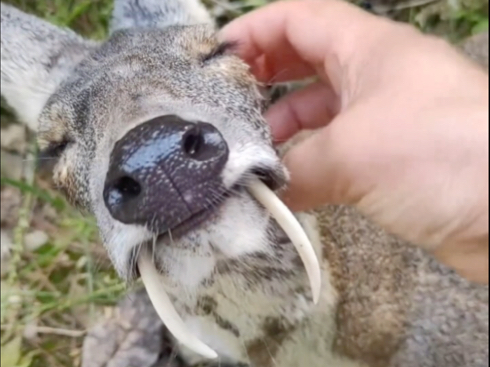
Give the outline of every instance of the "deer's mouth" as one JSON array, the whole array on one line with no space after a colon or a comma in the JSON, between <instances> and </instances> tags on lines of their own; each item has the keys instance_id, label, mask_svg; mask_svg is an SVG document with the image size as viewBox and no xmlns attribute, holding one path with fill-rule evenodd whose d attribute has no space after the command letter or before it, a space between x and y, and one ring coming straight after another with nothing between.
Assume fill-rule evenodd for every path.
<instances>
[{"instance_id":1,"label":"deer's mouth","mask_svg":"<svg viewBox=\"0 0 490 367\"><path fill-rule=\"evenodd\" d=\"M247 192L251 181L258 179L271 189L276 188L281 185L265 171L256 169L247 172L229 189L210 199L209 204L203 209L186 218L171 228L159 233L154 234L154 237L143 244L134 248L131 252L129 262L132 267L131 271L132 279L140 277L140 275L136 265L137 261L135 261L140 251L140 246L149 246L152 248L162 246L168 246L177 243L177 241L191 232L198 231L203 228L214 222L218 222L222 210L225 203L232 198L239 198L246 194L251 198Z\"/></svg>"},{"instance_id":2,"label":"deer's mouth","mask_svg":"<svg viewBox=\"0 0 490 367\"><path fill-rule=\"evenodd\" d=\"M254 169L247 172L230 188L220 193L209 199L209 204L203 209L183 220L173 227L156 235L157 243L161 242L164 243L170 239L175 240L183 236L192 231L197 230L202 226L217 219L224 203L229 199L233 197L238 197L245 193L251 181L255 179L259 179L272 190L278 186L276 180L267 172L258 169Z\"/></svg>"},{"instance_id":3,"label":"deer's mouth","mask_svg":"<svg viewBox=\"0 0 490 367\"><path fill-rule=\"evenodd\" d=\"M225 202L233 195L231 191L227 191L216 198L205 208L185 219L172 228L156 235L156 243L168 243L169 240L176 240L192 231L197 230L204 225L218 218L220 210Z\"/></svg>"},{"instance_id":4,"label":"deer's mouth","mask_svg":"<svg viewBox=\"0 0 490 367\"><path fill-rule=\"evenodd\" d=\"M219 355L189 332L186 324L179 315L162 285L164 281L162 274L149 246L143 246L136 262L140 276L156 311L170 332L179 341L195 352L207 358L214 359ZM289 237L299 254L305 266L310 283L314 304L319 301L321 286L321 269L315 251L304 230L294 216L286 207L269 187L259 180L255 179L248 188L251 195L269 211Z\"/></svg>"}]
</instances>

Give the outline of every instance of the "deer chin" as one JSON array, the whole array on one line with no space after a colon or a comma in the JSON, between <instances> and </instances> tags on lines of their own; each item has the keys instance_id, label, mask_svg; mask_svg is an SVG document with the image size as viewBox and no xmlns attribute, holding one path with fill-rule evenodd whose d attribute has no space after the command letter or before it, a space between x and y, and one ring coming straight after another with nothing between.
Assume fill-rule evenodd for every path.
<instances>
[{"instance_id":1,"label":"deer chin","mask_svg":"<svg viewBox=\"0 0 490 367\"><path fill-rule=\"evenodd\" d=\"M138 260L139 273L150 299L154 306L156 311L171 334L183 345L206 358L214 359L218 357L216 352L203 343L187 330L186 326L174 307L162 286L163 279L157 270L148 247L143 247L140 252ZM321 287L321 275L320 266L313 247L304 230L294 216L272 191L265 184L258 180L255 180L249 184L248 189L253 197L267 209L288 236L298 252L306 269L312 291L314 303L318 303Z\"/></svg>"}]
</instances>

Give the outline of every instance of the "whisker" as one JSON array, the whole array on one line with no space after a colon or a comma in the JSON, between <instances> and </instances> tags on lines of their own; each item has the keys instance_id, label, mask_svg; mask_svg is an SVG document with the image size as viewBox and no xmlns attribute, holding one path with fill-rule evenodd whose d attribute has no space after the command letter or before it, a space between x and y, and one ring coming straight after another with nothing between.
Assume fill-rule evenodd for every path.
<instances>
[{"instance_id":1,"label":"whisker","mask_svg":"<svg viewBox=\"0 0 490 367\"><path fill-rule=\"evenodd\" d=\"M281 75L290 70L291 69L285 68L279 71L269 79L267 83L268 85L273 84L276 79Z\"/></svg>"},{"instance_id":2,"label":"whisker","mask_svg":"<svg viewBox=\"0 0 490 367\"><path fill-rule=\"evenodd\" d=\"M155 263L155 251L157 239L158 236L155 234L153 235L152 244L152 262Z\"/></svg>"},{"instance_id":3,"label":"whisker","mask_svg":"<svg viewBox=\"0 0 490 367\"><path fill-rule=\"evenodd\" d=\"M171 245L174 245L174 243L171 231L169 228L168 232L169 238Z\"/></svg>"},{"instance_id":4,"label":"whisker","mask_svg":"<svg viewBox=\"0 0 490 367\"><path fill-rule=\"evenodd\" d=\"M58 159L54 157L36 157L34 158L26 158L22 159L22 162L27 163L37 162L42 161L55 161Z\"/></svg>"},{"instance_id":5,"label":"whisker","mask_svg":"<svg viewBox=\"0 0 490 367\"><path fill-rule=\"evenodd\" d=\"M278 365L276 361L269 348L269 346L266 340L266 338L261 338L267 351L271 359L271 360L275 366L279 366Z\"/></svg>"}]
</instances>

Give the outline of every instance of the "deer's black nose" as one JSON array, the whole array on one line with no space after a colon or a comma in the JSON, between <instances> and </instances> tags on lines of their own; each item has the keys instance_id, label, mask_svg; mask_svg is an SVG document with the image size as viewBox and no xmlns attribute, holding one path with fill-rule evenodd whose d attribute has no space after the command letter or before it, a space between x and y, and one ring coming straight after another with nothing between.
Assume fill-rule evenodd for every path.
<instances>
[{"instance_id":1,"label":"deer's black nose","mask_svg":"<svg viewBox=\"0 0 490 367\"><path fill-rule=\"evenodd\" d=\"M176 116L171 115L159 117L139 125L128 132L115 145L110 157L109 170L106 178L103 195L105 203L113 218L126 224L135 224L142 225L155 232L161 233L169 230L207 210L212 202L224 191L221 177L221 173L228 158L228 147L222 136L216 128L207 123L185 121Z\"/></svg>"}]
</instances>

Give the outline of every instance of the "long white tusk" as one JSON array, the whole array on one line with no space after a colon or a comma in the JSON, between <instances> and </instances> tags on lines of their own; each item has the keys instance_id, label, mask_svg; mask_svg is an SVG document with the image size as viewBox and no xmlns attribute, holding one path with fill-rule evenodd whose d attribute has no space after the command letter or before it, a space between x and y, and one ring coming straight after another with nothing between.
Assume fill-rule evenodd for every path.
<instances>
[{"instance_id":1,"label":"long white tusk","mask_svg":"<svg viewBox=\"0 0 490 367\"><path fill-rule=\"evenodd\" d=\"M160 280L161 278L157 272L155 266L151 260L150 255L146 249L142 249L141 254L138 260L138 264L141 277L154 308L169 331L177 340L188 348L201 355L210 359L214 359L218 357L216 352L203 343L188 331L183 321L176 311L168 296L162 287Z\"/></svg>"},{"instance_id":2,"label":"long white tusk","mask_svg":"<svg viewBox=\"0 0 490 367\"><path fill-rule=\"evenodd\" d=\"M304 230L291 212L282 201L278 198L276 194L272 191L263 183L259 180L255 180L250 186L250 192L271 214L286 233L297 250L302 260L308 275L313 296L313 300L315 304L318 302L321 289L321 273L319 263L313 247Z\"/></svg>"}]
</instances>

